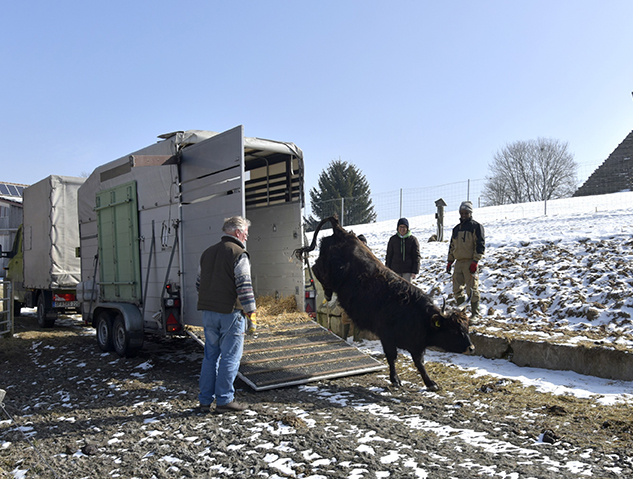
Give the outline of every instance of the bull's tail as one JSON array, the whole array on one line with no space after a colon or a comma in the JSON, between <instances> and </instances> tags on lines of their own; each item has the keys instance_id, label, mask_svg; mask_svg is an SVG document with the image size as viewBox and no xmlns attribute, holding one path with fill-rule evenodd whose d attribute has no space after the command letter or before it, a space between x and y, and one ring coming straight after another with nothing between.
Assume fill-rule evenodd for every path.
<instances>
[{"instance_id":1,"label":"bull's tail","mask_svg":"<svg viewBox=\"0 0 633 479\"><path fill-rule=\"evenodd\" d=\"M294 254L299 260L303 260L305 255L310 252L314 250L316 247L318 233L325 223L330 222L334 228L339 225L338 219L339 218L335 215L324 219L319 222L314 232L313 239L310 245L305 247L294 250Z\"/></svg>"}]
</instances>

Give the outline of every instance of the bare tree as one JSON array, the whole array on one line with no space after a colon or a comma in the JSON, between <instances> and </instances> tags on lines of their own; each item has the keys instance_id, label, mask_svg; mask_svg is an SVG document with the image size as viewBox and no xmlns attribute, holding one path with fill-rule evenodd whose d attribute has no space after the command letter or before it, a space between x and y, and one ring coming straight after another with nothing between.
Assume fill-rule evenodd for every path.
<instances>
[{"instance_id":1,"label":"bare tree","mask_svg":"<svg viewBox=\"0 0 633 479\"><path fill-rule=\"evenodd\" d=\"M577 164L574 160L573 155L568 149L568 144L554 139L537 138L537 140L519 141L506 145L494 155L492 162L489 166L491 174L487 177L482 194L485 204L490 206L495 205L540 201L569 197L574 193L577 187Z\"/></svg>"}]
</instances>

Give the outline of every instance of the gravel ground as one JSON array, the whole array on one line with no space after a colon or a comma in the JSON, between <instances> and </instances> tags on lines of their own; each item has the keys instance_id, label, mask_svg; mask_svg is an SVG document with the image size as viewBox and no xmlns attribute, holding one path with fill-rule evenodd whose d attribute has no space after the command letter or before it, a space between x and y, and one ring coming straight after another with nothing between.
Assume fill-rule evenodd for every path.
<instances>
[{"instance_id":1,"label":"gravel ground","mask_svg":"<svg viewBox=\"0 0 633 479\"><path fill-rule=\"evenodd\" d=\"M595 400L543 394L519 384L490 377L476 377L460 368L440 363L428 363L429 374L443 387L438 393L427 392L408 358L399 356L399 369L404 385L399 389L391 388L385 371L256 393L238 381L238 399L251 405L249 412L219 415L197 410L197 385L202 349L194 340L182 338L148 340L137 358L125 359L99 351L92 331L73 318L59 320L55 329L39 330L33 313L16 320L16 338L0 339L0 389L7 391L0 420L0 477L75 478L210 478L241 474L246 477L347 478L401 477L458 478L489 477L522 478L633 477L633 423L629 405L604 406Z\"/></svg>"}]
</instances>

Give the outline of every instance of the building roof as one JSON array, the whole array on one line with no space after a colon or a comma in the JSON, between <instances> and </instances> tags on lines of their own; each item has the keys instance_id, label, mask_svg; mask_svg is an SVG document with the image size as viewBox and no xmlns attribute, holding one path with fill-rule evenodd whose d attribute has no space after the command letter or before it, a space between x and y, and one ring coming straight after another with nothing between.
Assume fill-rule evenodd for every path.
<instances>
[{"instance_id":1,"label":"building roof","mask_svg":"<svg viewBox=\"0 0 633 479\"><path fill-rule=\"evenodd\" d=\"M17 197L4 195L0 195L0 202L4 202L9 203L16 205L22 206L23 202L23 200L21 197Z\"/></svg>"},{"instance_id":2,"label":"building roof","mask_svg":"<svg viewBox=\"0 0 633 479\"><path fill-rule=\"evenodd\" d=\"M7 199L11 199L22 198L23 190L29 186L29 185L20 184L0 181L0 196Z\"/></svg>"},{"instance_id":3,"label":"building roof","mask_svg":"<svg viewBox=\"0 0 633 479\"><path fill-rule=\"evenodd\" d=\"M594 172L574 194L574 197L606 194L624 191L629 191L633 190L633 130Z\"/></svg>"}]
</instances>

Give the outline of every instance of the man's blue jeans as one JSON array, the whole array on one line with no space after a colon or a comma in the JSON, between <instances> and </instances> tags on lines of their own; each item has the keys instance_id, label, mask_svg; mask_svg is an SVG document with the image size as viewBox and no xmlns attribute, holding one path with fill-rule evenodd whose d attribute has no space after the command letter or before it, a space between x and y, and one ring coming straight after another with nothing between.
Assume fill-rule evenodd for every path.
<instances>
[{"instance_id":1,"label":"man's blue jeans","mask_svg":"<svg viewBox=\"0 0 633 479\"><path fill-rule=\"evenodd\" d=\"M204 357L202 363L199 384L200 388L199 401L202 405L212 404L215 398L217 406L223 406L233 401L235 390L233 384L238 372L243 349L246 320L240 310L235 310L231 313L225 314L203 310L203 322L205 337Z\"/></svg>"}]
</instances>

